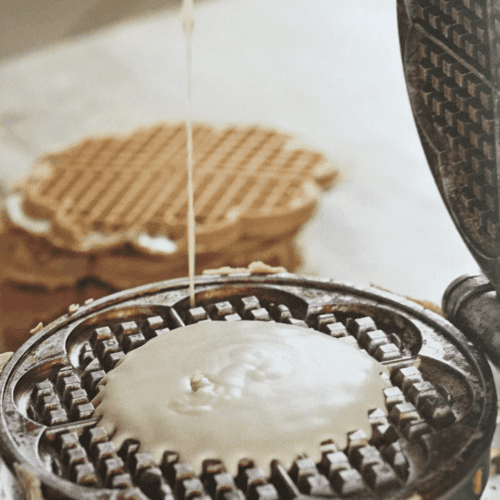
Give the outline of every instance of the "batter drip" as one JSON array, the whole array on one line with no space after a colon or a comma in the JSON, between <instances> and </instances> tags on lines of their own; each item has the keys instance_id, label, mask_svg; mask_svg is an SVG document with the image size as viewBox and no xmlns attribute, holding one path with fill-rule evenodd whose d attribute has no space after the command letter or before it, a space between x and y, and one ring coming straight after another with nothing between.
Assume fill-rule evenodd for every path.
<instances>
[{"instance_id":1,"label":"batter drip","mask_svg":"<svg viewBox=\"0 0 500 500\"><path fill-rule=\"evenodd\" d=\"M300 454L305 454L316 460L320 459L320 443L332 438L341 449L346 446L347 432L361 429L371 435L367 412L371 409L384 407L383 389L389 386L379 375L386 369L366 353L341 340L301 327L271 322L243 321L234 322L208 321L167 332L128 354L103 380L101 389L94 402L97 406L95 413L118 447L127 438L140 440L142 451L149 451L159 463L165 450L179 452L182 461L189 461L199 473L203 459L220 458L229 471L236 475L238 460L251 457L262 468L276 458L288 466Z\"/></svg>"}]
</instances>

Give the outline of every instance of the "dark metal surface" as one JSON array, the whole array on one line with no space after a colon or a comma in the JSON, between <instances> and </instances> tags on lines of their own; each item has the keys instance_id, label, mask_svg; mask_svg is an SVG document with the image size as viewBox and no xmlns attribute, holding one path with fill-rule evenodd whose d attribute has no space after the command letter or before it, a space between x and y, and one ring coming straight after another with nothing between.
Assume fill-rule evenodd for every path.
<instances>
[{"instance_id":1,"label":"dark metal surface","mask_svg":"<svg viewBox=\"0 0 500 500\"><path fill-rule=\"evenodd\" d=\"M16 353L0 376L0 450L9 467L17 461L33 470L42 481L46 498L102 499L159 498L190 500L192 495L221 500L289 499L316 496L405 500L418 493L425 499L479 498L489 474L489 453L497 415L496 396L492 375L484 356L457 330L444 319L403 298L377 290L324 280L312 280L285 274L270 276L235 275L228 277L201 277L196 282L197 308L189 309L186 279L164 282L119 293L85 306L47 326ZM89 401L95 393L95 383L127 352L155 336L203 319L222 320L278 321L318 330L328 335L343 336L362 347L390 369L392 386L386 393L386 407L368 415L374 433L370 441L359 433L350 434L348 448L338 451L333 444L324 451L322 462L316 464L305 457L296 461L290 470L278 462L259 464L263 472L248 463L234 479L223 472L223 464L212 461L198 479L174 454L167 454L159 465L152 462L147 451L130 442L117 451L93 417Z\"/></svg>"},{"instance_id":2,"label":"dark metal surface","mask_svg":"<svg viewBox=\"0 0 500 500\"><path fill-rule=\"evenodd\" d=\"M500 93L499 59L500 29L500 3L494 0L398 0L398 15L401 48L408 91L416 124L427 159L442 197L462 237L487 278L500 290L500 258L499 179L498 158L500 131L499 113Z\"/></svg>"},{"instance_id":3,"label":"dark metal surface","mask_svg":"<svg viewBox=\"0 0 500 500\"><path fill-rule=\"evenodd\" d=\"M443 309L448 319L458 328L476 345L482 349L500 370L500 302L496 291L486 277L482 275L474 276L463 275L450 284L443 296Z\"/></svg>"}]
</instances>

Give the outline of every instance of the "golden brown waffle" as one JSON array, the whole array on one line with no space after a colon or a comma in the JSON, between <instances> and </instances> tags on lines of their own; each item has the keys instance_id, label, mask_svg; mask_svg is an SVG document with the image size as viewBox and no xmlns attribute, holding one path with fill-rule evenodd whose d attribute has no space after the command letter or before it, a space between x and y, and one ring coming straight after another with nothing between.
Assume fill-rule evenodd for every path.
<instances>
[{"instance_id":1,"label":"golden brown waffle","mask_svg":"<svg viewBox=\"0 0 500 500\"><path fill-rule=\"evenodd\" d=\"M44 235L53 246L76 251L90 251L119 246L129 242L144 252L156 252L139 244L139 235L144 234L166 236L175 242L177 251L185 254L187 201L186 138L184 123L141 129L126 137L101 137L89 138L64 151L46 156L40 160L34 174L21 188L23 212L30 218L49 222L50 226ZM289 135L259 127L241 126L218 128L197 123L194 127L194 180L197 252L216 252L245 237L276 238L293 233L310 217L316 205L319 187L326 188L334 183L338 173L337 168L322 155L293 140Z\"/></svg>"},{"instance_id":2,"label":"golden brown waffle","mask_svg":"<svg viewBox=\"0 0 500 500\"><path fill-rule=\"evenodd\" d=\"M188 262L185 254L178 253L169 256L161 255L145 255L130 248L120 248L94 254L64 250L53 246L42 237L32 235L15 227L9 227L0 232L0 281L17 285L27 285L42 288L48 291L74 286L84 278L93 277L118 289L122 289L171 278L186 276L188 272ZM200 273L206 269L220 267L224 265L244 266L255 260L262 260L270 264L281 265L292 271L300 265L300 259L296 250L293 237L290 235L278 240L251 238L240 240L231 245L222 252L197 254L196 272Z\"/></svg>"},{"instance_id":3,"label":"golden brown waffle","mask_svg":"<svg viewBox=\"0 0 500 500\"><path fill-rule=\"evenodd\" d=\"M101 281L119 289L123 289L146 284L151 282L188 276L188 262L185 256L167 262L163 259L157 258L143 259L122 253L99 256L93 267L93 275ZM202 254L198 255L196 261L196 274L200 274L207 269L216 269L223 266L244 267L257 260L263 261L270 265L282 266L291 272L296 270L301 264L301 260L294 243L293 239L286 238L282 240L253 241L249 240L238 242L230 250L224 253Z\"/></svg>"},{"instance_id":4,"label":"golden brown waffle","mask_svg":"<svg viewBox=\"0 0 500 500\"><path fill-rule=\"evenodd\" d=\"M84 280L74 287L66 287L48 292L46 289L29 286L17 286L6 283L0 283L0 303L1 307L0 322L0 352L17 350L30 336L30 331L40 322L46 324L67 312L69 304L82 304L89 298L96 299L110 294L118 290L93 280Z\"/></svg>"},{"instance_id":5,"label":"golden brown waffle","mask_svg":"<svg viewBox=\"0 0 500 500\"><path fill-rule=\"evenodd\" d=\"M81 302L88 296L100 297L117 290L156 281L188 275L185 236L187 194L185 156L186 149L184 123L140 130L128 137L90 138L65 151L47 155L38 162L32 174L16 193L9 196L0 212L0 339L3 333L3 349L14 349L22 343L40 320L45 323L66 312L68 304ZM244 267L256 259L293 271L300 265L300 259L294 244L294 235L316 206L318 187L327 188L335 182L338 172L322 155L294 142L288 135L256 127L237 127L217 128L198 124L194 128L195 152L195 200L197 216L197 273L222 266ZM169 251L144 247L140 235L147 234L169 236L175 246Z\"/></svg>"},{"instance_id":6,"label":"golden brown waffle","mask_svg":"<svg viewBox=\"0 0 500 500\"><path fill-rule=\"evenodd\" d=\"M78 252L62 250L51 245L45 238L34 236L17 228L8 226L0 231L0 282L9 282L17 284L36 286L51 290L62 287L74 286L80 279L91 275L92 257Z\"/></svg>"},{"instance_id":7,"label":"golden brown waffle","mask_svg":"<svg viewBox=\"0 0 500 500\"><path fill-rule=\"evenodd\" d=\"M88 298L99 298L119 290L156 281L187 276L188 264L185 255L174 259L157 256L142 256L132 251L113 251L100 254L98 259L91 256L86 259L84 255L53 248L41 238L34 238L17 230L14 236L7 234L0 235L0 350L16 350L29 336L29 331L41 321L45 324L68 311L68 304L81 304ZM197 259L197 273L201 274L202 270L229 265L235 267L243 267L255 260L262 260L271 265L285 266L290 272L298 268L300 260L292 238L277 241L247 240L231 246L231 252L199 255ZM71 267L73 257L75 266Z\"/></svg>"}]
</instances>

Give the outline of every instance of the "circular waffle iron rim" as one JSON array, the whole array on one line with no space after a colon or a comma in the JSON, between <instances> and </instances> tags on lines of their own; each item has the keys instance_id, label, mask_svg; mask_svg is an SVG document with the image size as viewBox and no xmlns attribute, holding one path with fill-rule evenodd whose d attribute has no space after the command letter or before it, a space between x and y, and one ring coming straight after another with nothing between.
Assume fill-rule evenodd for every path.
<instances>
[{"instance_id":1,"label":"circular waffle iron rim","mask_svg":"<svg viewBox=\"0 0 500 500\"><path fill-rule=\"evenodd\" d=\"M349 294L377 302L377 307L383 305L396 308L440 330L450 342L460 347L481 377L484 389L484 410L477 425L481 428L483 433L480 440L480 446L466 451L473 454L461 457L462 460L476 459L477 463L484 459L486 451L488 456L496 420L496 413L487 409L496 409L497 401L496 392L490 367L484 355L458 330L444 318L413 301L392 293L369 286L358 286L351 283L322 278L297 276L289 273L282 273L274 275L251 275L246 273L223 276L197 276L195 282L196 287L235 285L245 286L258 285L281 285L314 288L319 291ZM5 408L6 386L13 370L19 362L29 355L33 347L70 323L124 302L164 292L182 291L187 296L188 280L183 278L150 284L116 293L80 307L76 312L62 316L48 325L26 342L11 358L0 375L0 451L4 460L12 467L15 461L33 470L42 483L51 489L73 498L86 499L95 498L95 489L64 481L37 464L30 463L20 452L5 423ZM448 492L440 498L452 499L457 492L455 488L451 496ZM101 491L116 492L107 488Z\"/></svg>"}]
</instances>

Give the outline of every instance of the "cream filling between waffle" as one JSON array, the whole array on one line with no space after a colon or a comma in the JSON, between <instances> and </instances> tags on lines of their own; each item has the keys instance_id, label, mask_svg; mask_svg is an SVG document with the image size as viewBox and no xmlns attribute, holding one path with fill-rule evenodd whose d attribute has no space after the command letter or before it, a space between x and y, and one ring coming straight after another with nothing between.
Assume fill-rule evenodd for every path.
<instances>
[{"instance_id":1,"label":"cream filling between waffle","mask_svg":"<svg viewBox=\"0 0 500 500\"><path fill-rule=\"evenodd\" d=\"M18 194L12 194L6 198L6 206L7 214L12 223L32 234L40 235L47 234L51 229L52 224L49 220L32 218L25 214L22 205L22 196ZM158 235L152 236L147 233L140 233L134 241L134 245L141 247L151 253L171 255L177 251L177 243L165 235ZM113 241L122 241L124 235L120 233L107 233L91 232L86 235L86 246L90 248L101 246Z\"/></svg>"},{"instance_id":2,"label":"cream filling between waffle","mask_svg":"<svg viewBox=\"0 0 500 500\"><path fill-rule=\"evenodd\" d=\"M387 369L363 351L340 339L294 325L252 321L223 322L207 321L167 332L128 354L103 380L99 393L93 402L97 405L95 414L118 447L128 438L140 440L142 451L149 451L159 463L164 451L176 451L199 472L204 459L219 458L229 471L236 475L238 462L244 458L249 458L265 469L274 458L288 467L300 453L320 461L320 443L332 438L341 449L347 445L347 432L362 429L370 437L371 431L367 413L372 409L385 407L383 389L389 385L380 375Z\"/></svg>"},{"instance_id":3,"label":"cream filling between waffle","mask_svg":"<svg viewBox=\"0 0 500 500\"><path fill-rule=\"evenodd\" d=\"M24 212L22 206L22 196L19 194L11 194L6 199L5 204L8 216L13 224L22 228L31 233L39 235L46 233L50 230L51 226L50 221L42 219L36 219L28 217Z\"/></svg>"},{"instance_id":4,"label":"cream filling between waffle","mask_svg":"<svg viewBox=\"0 0 500 500\"><path fill-rule=\"evenodd\" d=\"M177 244L167 236L161 235L152 236L146 233L141 233L137 239L137 244L142 247L156 253L171 254L175 253L177 250Z\"/></svg>"}]
</instances>

